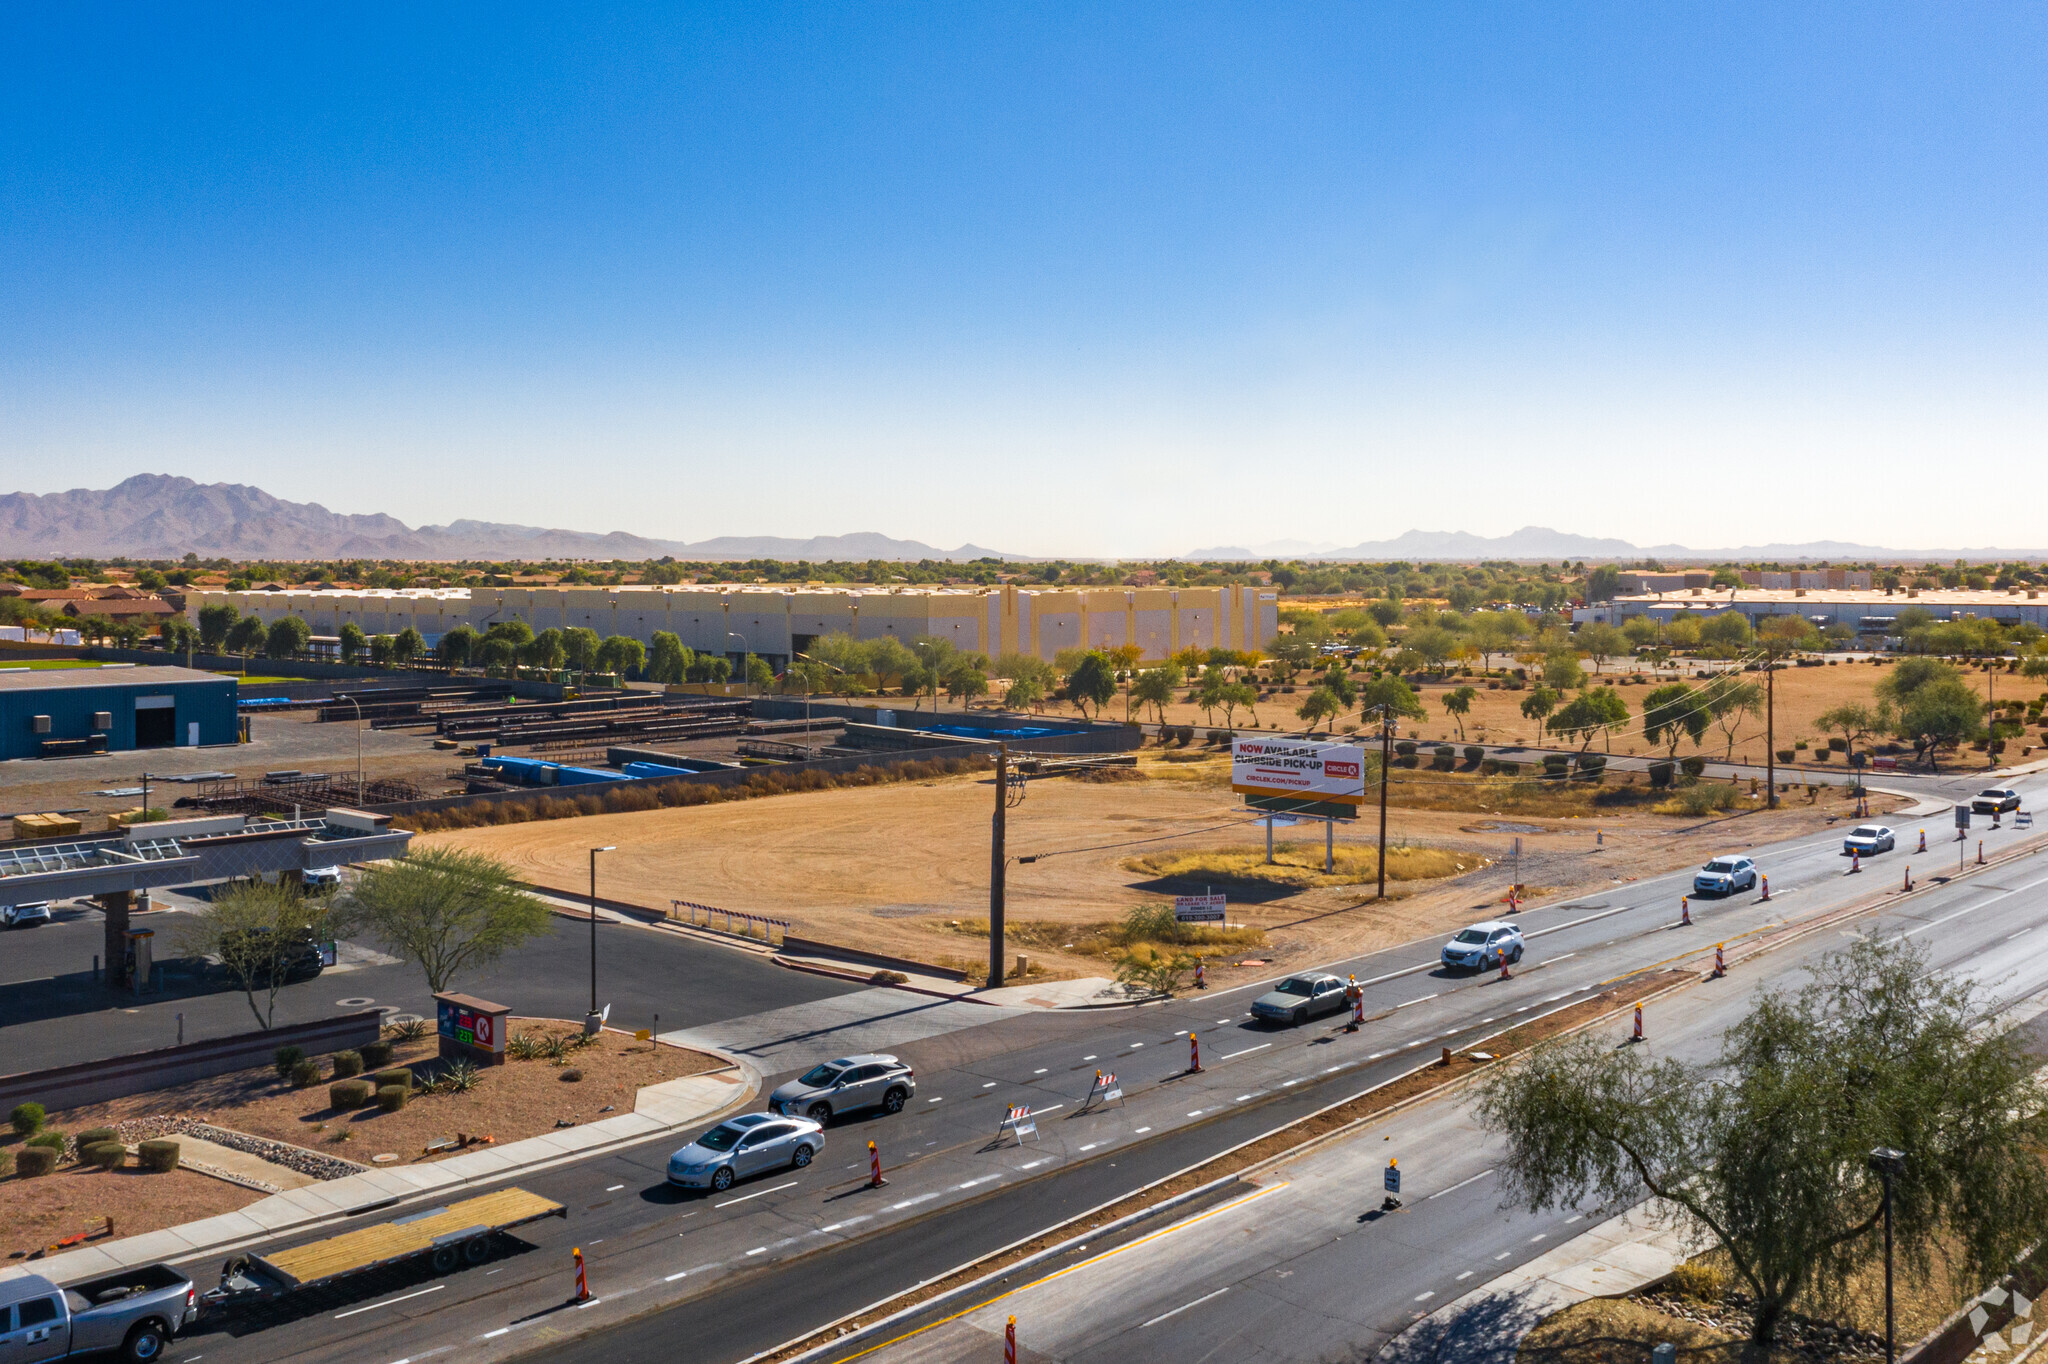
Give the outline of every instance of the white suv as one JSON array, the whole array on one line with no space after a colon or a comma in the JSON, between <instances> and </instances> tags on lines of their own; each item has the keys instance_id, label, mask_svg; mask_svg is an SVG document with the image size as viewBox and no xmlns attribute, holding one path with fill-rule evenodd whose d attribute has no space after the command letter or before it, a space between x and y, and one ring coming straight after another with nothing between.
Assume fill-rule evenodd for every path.
<instances>
[{"instance_id":1,"label":"white suv","mask_svg":"<svg viewBox=\"0 0 2048 1364\"><path fill-rule=\"evenodd\" d=\"M1497 921L1490 921L1471 926L1462 931L1443 947L1440 958L1444 966L1453 968L1482 969L1521 961L1524 949L1522 933L1518 925Z\"/></svg>"}]
</instances>

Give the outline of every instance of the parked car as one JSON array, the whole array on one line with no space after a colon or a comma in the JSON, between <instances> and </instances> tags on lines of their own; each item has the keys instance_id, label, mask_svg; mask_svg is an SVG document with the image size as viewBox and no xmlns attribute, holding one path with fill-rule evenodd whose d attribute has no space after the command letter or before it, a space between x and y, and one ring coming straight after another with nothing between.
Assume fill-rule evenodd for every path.
<instances>
[{"instance_id":1,"label":"parked car","mask_svg":"<svg viewBox=\"0 0 2048 1364\"><path fill-rule=\"evenodd\" d=\"M1291 976L1253 1002L1250 1011L1253 1017L1263 1021L1299 1024L1312 1017L1342 1011L1346 1006L1343 979L1323 972Z\"/></svg>"},{"instance_id":2,"label":"parked car","mask_svg":"<svg viewBox=\"0 0 2048 1364\"><path fill-rule=\"evenodd\" d=\"M197 1316L196 1290L190 1280L165 1264L145 1265L64 1288L41 1275L31 1274L0 1282L0 1359L12 1364L34 1364L109 1351L137 1364L159 1360L169 1342Z\"/></svg>"},{"instance_id":3,"label":"parked car","mask_svg":"<svg viewBox=\"0 0 2048 1364\"><path fill-rule=\"evenodd\" d=\"M2005 788L1991 788L1980 792L1971 800L1971 810L1975 813L1994 814L2020 809L2021 797L2016 790Z\"/></svg>"},{"instance_id":4,"label":"parked car","mask_svg":"<svg viewBox=\"0 0 2048 1364\"><path fill-rule=\"evenodd\" d=\"M52 919L50 904L45 901L35 901L0 907L0 922L10 929L50 923Z\"/></svg>"},{"instance_id":5,"label":"parked car","mask_svg":"<svg viewBox=\"0 0 2048 1364\"><path fill-rule=\"evenodd\" d=\"M340 868L334 866L307 868L302 875L302 886L308 893L326 893L339 890L341 886Z\"/></svg>"},{"instance_id":6,"label":"parked car","mask_svg":"<svg viewBox=\"0 0 2048 1364\"><path fill-rule=\"evenodd\" d=\"M1693 887L1696 893L1725 895L1756 887L1759 873L1753 860L1746 857L1718 857L1705 864L1695 876Z\"/></svg>"},{"instance_id":7,"label":"parked car","mask_svg":"<svg viewBox=\"0 0 2048 1364\"><path fill-rule=\"evenodd\" d=\"M1440 955L1443 965L1455 969L1483 969L1521 961L1525 944L1518 925L1497 921L1488 921L1465 928L1443 947Z\"/></svg>"},{"instance_id":8,"label":"parked car","mask_svg":"<svg viewBox=\"0 0 2048 1364\"><path fill-rule=\"evenodd\" d=\"M814 1120L758 1113L739 1116L715 1126L670 1156L665 1174L669 1183L688 1188L707 1188L721 1192L730 1188L737 1179L772 1169L807 1167L824 1146L823 1126Z\"/></svg>"},{"instance_id":9,"label":"parked car","mask_svg":"<svg viewBox=\"0 0 2048 1364\"><path fill-rule=\"evenodd\" d=\"M1893 849L1896 841L1894 831L1886 826L1869 824L1857 827L1844 837L1844 855L1855 854L1868 855Z\"/></svg>"},{"instance_id":10,"label":"parked car","mask_svg":"<svg viewBox=\"0 0 2048 1364\"><path fill-rule=\"evenodd\" d=\"M260 983L267 984L273 965L281 967L283 983L291 983L315 978L324 971L325 959L320 943L308 936L286 946L276 958L267 960L268 953L252 951L251 956L265 963L253 973ZM244 959L239 944L231 939L224 939L222 952L223 960ZM251 934L266 933L268 929L239 930Z\"/></svg>"},{"instance_id":11,"label":"parked car","mask_svg":"<svg viewBox=\"0 0 2048 1364\"><path fill-rule=\"evenodd\" d=\"M875 1106L890 1114L899 1112L916 1092L914 1069L890 1054L861 1054L825 1062L773 1090L769 1100L769 1111L787 1116L801 1116L823 1125L835 1115Z\"/></svg>"}]
</instances>

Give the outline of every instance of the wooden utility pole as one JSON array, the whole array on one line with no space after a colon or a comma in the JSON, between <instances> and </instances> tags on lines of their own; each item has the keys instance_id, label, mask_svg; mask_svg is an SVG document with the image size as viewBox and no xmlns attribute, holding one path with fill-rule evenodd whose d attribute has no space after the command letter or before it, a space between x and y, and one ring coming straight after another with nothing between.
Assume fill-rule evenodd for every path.
<instances>
[{"instance_id":1,"label":"wooden utility pole","mask_svg":"<svg viewBox=\"0 0 2048 1364\"><path fill-rule=\"evenodd\" d=\"M991 989L1001 986L1004 980L1005 940L1006 811L1008 798L1008 756L1006 743L999 743L995 769L995 801L992 822L991 877L989 912L990 951L987 986Z\"/></svg>"},{"instance_id":2,"label":"wooden utility pole","mask_svg":"<svg viewBox=\"0 0 2048 1364\"><path fill-rule=\"evenodd\" d=\"M1774 682L1776 667L1775 658L1767 653L1765 659L1767 678L1767 808L1776 808L1778 804L1777 788L1775 780L1774 697Z\"/></svg>"},{"instance_id":3,"label":"wooden utility pole","mask_svg":"<svg viewBox=\"0 0 2048 1364\"><path fill-rule=\"evenodd\" d=\"M1379 804L1378 875L1377 898L1384 900L1386 875L1388 778L1391 750L1392 720L1391 710L1382 705L1382 759Z\"/></svg>"}]
</instances>

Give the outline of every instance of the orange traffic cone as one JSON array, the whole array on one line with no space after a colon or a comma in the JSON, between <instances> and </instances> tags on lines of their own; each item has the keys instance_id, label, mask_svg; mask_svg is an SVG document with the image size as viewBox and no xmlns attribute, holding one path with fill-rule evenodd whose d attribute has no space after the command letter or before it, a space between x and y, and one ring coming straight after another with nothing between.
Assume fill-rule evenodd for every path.
<instances>
[{"instance_id":1,"label":"orange traffic cone","mask_svg":"<svg viewBox=\"0 0 2048 1364\"><path fill-rule=\"evenodd\" d=\"M1714 979L1722 978L1727 974L1725 965L1724 950L1724 944L1717 944L1715 948L1714 967L1711 974ZM1638 1009L1638 1018L1640 1015L1640 1009Z\"/></svg>"},{"instance_id":2,"label":"orange traffic cone","mask_svg":"<svg viewBox=\"0 0 2048 1364\"><path fill-rule=\"evenodd\" d=\"M1637 1042L1644 1040L1643 1007L1640 1003L1634 1006L1634 1017L1632 1041Z\"/></svg>"},{"instance_id":3,"label":"orange traffic cone","mask_svg":"<svg viewBox=\"0 0 2048 1364\"><path fill-rule=\"evenodd\" d=\"M587 1284L585 1260L582 1250L578 1247L573 1249L575 1268L576 1287L574 1300L578 1302L588 1301L591 1297Z\"/></svg>"},{"instance_id":4,"label":"orange traffic cone","mask_svg":"<svg viewBox=\"0 0 2048 1364\"><path fill-rule=\"evenodd\" d=\"M1690 926L1692 922L1690 918L1689 909L1689 897L1681 897L1681 926Z\"/></svg>"},{"instance_id":5,"label":"orange traffic cone","mask_svg":"<svg viewBox=\"0 0 2048 1364\"><path fill-rule=\"evenodd\" d=\"M1927 852L1926 834L1924 828L1919 831L1919 842L1916 851L1922 853Z\"/></svg>"},{"instance_id":6,"label":"orange traffic cone","mask_svg":"<svg viewBox=\"0 0 2048 1364\"><path fill-rule=\"evenodd\" d=\"M1189 1033L1190 1049L1190 1058L1188 1070L1191 1074L1202 1071L1198 1039L1191 1029Z\"/></svg>"},{"instance_id":7,"label":"orange traffic cone","mask_svg":"<svg viewBox=\"0 0 2048 1364\"><path fill-rule=\"evenodd\" d=\"M1768 878L1766 875L1761 878L1761 893L1759 903L1767 902L1771 899Z\"/></svg>"},{"instance_id":8,"label":"orange traffic cone","mask_svg":"<svg viewBox=\"0 0 2048 1364\"><path fill-rule=\"evenodd\" d=\"M887 1185L888 1181L883 1177L877 1144L871 1139L868 1145L871 1168L871 1177L867 1187L878 1188Z\"/></svg>"}]
</instances>

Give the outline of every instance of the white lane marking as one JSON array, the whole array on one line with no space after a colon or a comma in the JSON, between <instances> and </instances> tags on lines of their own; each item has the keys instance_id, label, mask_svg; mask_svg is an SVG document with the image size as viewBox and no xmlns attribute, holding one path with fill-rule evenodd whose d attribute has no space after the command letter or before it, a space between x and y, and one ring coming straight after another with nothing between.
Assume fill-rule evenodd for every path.
<instances>
[{"instance_id":1,"label":"white lane marking","mask_svg":"<svg viewBox=\"0 0 2048 1364\"><path fill-rule=\"evenodd\" d=\"M1289 1079L1281 1082L1281 1087L1290 1087L1302 1082L1297 1078L1295 1079Z\"/></svg>"},{"instance_id":2,"label":"white lane marking","mask_svg":"<svg viewBox=\"0 0 2048 1364\"><path fill-rule=\"evenodd\" d=\"M1047 1068L1039 1068L1032 1073L1037 1074L1043 1074L1047 1073Z\"/></svg>"},{"instance_id":3,"label":"white lane marking","mask_svg":"<svg viewBox=\"0 0 2048 1364\"><path fill-rule=\"evenodd\" d=\"M714 1209L720 1209L757 1198L784 1189L796 1186L799 1181L792 1180L781 1184L760 1190L741 1197L728 1200L714 1205Z\"/></svg>"},{"instance_id":4,"label":"white lane marking","mask_svg":"<svg viewBox=\"0 0 2048 1364\"><path fill-rule=\"evenodd\" d=\"M1231 1020L1227 1018L1223 1019L1219 1019L1216 1021L1218 1025L1227 1025Z\"/></svg>"},{"instance_id":5,"label":"white lane marking","mask_svg":"<svg viewBox=\"0 0 2048 1364\"><path fill-rule=\"evenodd\" d=\"M607 1186L606 1192L612 1192L621 1190L626 1186L622 1184L617 1184L612 1186Z\"/></svg>"},{"instance_id":6,"label":"white lane marking","mask_svg":"<svg viewBox=\"0 0 2048 1364\"><path fill-rule=\"evenodd\" d=\"M511 1327L504 1327L484 1334L482 1339L490 1339L510 1332ZM190 1360L185 1363L190 1364Z\"/></svg>"},{"instance_id":7,"label":"white lane marking","mask_svg":"<svg viewBox=\"0 0 2048 1364\"><path fill-rule=\"evenodd\" d=\"M956 1185L956 1189L968 1189L987 1182L1001 1178L1001 1174L992 1174L987 1176L979 1177Z\"/></svg>"},{"instance_id":8,"label":"white lane marking","mask_svg":"<svg viewBox=\"0 0 2048 1364\"><path fill-rule=\"evenodd\" d=\"M2005 899L2048 882L2048 878L2042 878L2002 892L1978 903L1958 910L1921 926L1897 935L1898 940L1908 939L1954 919L2000 902ZM1980 889L1992 889L1988 886Z\"/></svg>"},{"instance_id":9,"label":"white lane marking","mask_svg":"<svg viewBox=\"0 0 2048 1364\"><path fill-rule=\"evenodd\" d=\"M1047 1162L1042 1158L1023 1164L1019 1168L1023 1170L1029 1170Z\"/></svg>"},{"instance_id":10,"label":"white lane marking","mask_svg":"<svg viewBox=\"0 0 2048 1364\"><path fill-rule=\"evenodd\" d=\"M1480 1020L1480 1025L1489 1024L1496 1021L1496 1017L1489 1017Z\"/></svg>"},{"instance_id":11,"label":"white lane marking","mask_svg":"<svg viewBox=\"0 0 2048 1364\"><path fill-rule=\"evenodd\" d=\"M1576 1214L1566 1219L1566 1226L1583 1219L1584 1214Z\"/></svg>"},{"instance_id":12,"label":"white lane marking","mask_svg":"<svg viewBox=\"0 0 2048 1364\"><path fill-rule=\"evenodd\" d=\"M338 1313L332 1318L337 1320L395 1304L403 1301L433 1293L445 1288L446 1284L441 1284L380 1302Z\"/></svg>"},{"instance_id":13,"label":"white lane marking","mask_svg":"<svg viewBox=\"0 0 2048 1364\"><path fill-rule=\"evenodd\" d=\"M1200 1109L1189 1111L1185 1116L1192 1117L1197 1116L1204 1110Z\"/></svg>"},{"instance_id":14,"label":"white lane marking","mask_svg":"<svg viewBox=\"0 0 2048 1364\"><path fill-rule=\"evenodd\" d=\"M1456 1276L1456 1281L1461 1281L1472 1276L1474 1272L1468 1270Z\"/></svg>"},{"instance_id":15,"label":"white lane marking","mask_svg":"<svg viewBox=\"0 0 2048 1364\"><path fill-rule=\"evenodd\" d=\"M1403 1045L1404 1049L1411 1048L1422 1045L1426 1039L1418 1039Z\"/></svg>"},{"instance_id":16,"label":"white lane marking","mask_svg":"<svg viewBox=\"0 0 2048 1364\"><path fill-rule=\"evenodd\" d=\"M1509 1251L1503 1251L1492 1258L1497 1261L1507 1258L1513 1252Z\"/></svg>"},{"instance_id":17,"label":"white lane marking","mask_svg":"<svg viewBox=\"0 0 2048 1364\"><path fill-rule=\"evenodd\" d=\"M745 1255L749 1257L760 1255L765 1253L767 1249L766 1245L746 1251Z\"/></svg>"},{"instance_id":18,"label":"white lane marking","mask_svg":"<svg viewBox=\"0 0 2048 1364\"><path fill-rule=\"evenodd\" d=\"M1547 1233L1539 1233L1531 1238L1531 1243L1537 1243L1547 1238Z\"/></svg>"},{"instance_id":19,"label":"white lane marking","mask_svg":"<svg viewBox=\"0 0 2048 1364\"><path fill-rule=\"evenodd\" d=\"M935 1191L905 1200L891 1206L891 1211L904 1209L914 1205L940 1197L942 1192Z\"/></svg>"},{"instance_id":20,"label":"white lane marking","mask_svg":"<svg viewBox=\"0 0 2048 1364\"><path fill-rule=\"evenodd\" d=\"M943 1096L935 1097L928 1098L927 1102L935 1104L943 1101Z\"/></svg>"},{"instance_id":21,"label":"white lane marking","mask_svg":"<svg viewBox=\"0 0 2048 1364\"><path fill-rule=\"evenodd\" d=\"M1269 1042L1223 1055L1218 1060L1230 1059L1268 1048L1273 1044Z\"/></svg>"},{"instance_id":22,"label":"white lane marking","mask_svg":"<svg viewBox=\"0 0 2048 1364\"><path fill-rule=\"evenodd\" d=\"M1243 1095L1237 1096L1234 1102L1244 1102L1249 1100L1254 1097L1254 1094L1249 1093Z\"/></svg>"},{"instance_id":23,"label":"white lane marking","mask_svg":"<svg viewBox=\"0 0 2048 1364\"><path fill-rule=\"evenodd\" d=\"M1144 1329L1217 1297L1229 1291L1228 1285L1182 1305L1141 1324L1140 1329Z\"/></svg>"},{"instance_id":24,"label":"white lane marking","mask_svg":"<svg viewBox=\"0 0 2048 1364\"><path fill-rule=\"evenodd\" d=\"M1447 1188L1427 1196L1424 1201L1428 1201L1465 1187L1494 1173L1493 1169L1489 1168Z\"/></svg>"},{"instance_id":25,"label":"white lane marking","mask_svg":"<svg viewBox=\"0 0 2048 1364\"><path fill-rule=\"evenodd\" d=\"M987 1082L981 1088L986 1088L994 1087L998 1082Z\"/></svg>"},{"instance_id":26,"label":"white lane marking","mask_svg":"<svg viewBox=\"0 0 2048 1364\"><path fill-rule=\"evenodd\" d=\"M821 1234L831 1233L870 1219L869 1215L860 1215L819 1228Z\"/></svg>"},{"instance_id":27,"label":"white lane marking","mask_svg":"<svg viewBox=\"0 0 2048 1364\"><path fill-rule=\"evenodd\" d=\"M1098 1058L1094 1053L1089 1055L1085 1055L1081 1058L1083 1062L1091 1061Z\"/></svg>"},{"instance_id":28,"label":"white lane marking","mask_svg":"<svg viewBox=\"0 0 2048 1364\"><path fill-rule=\"evenodd\" d=\"M1396 1004L1396 1009L1403 1008L1429 1000L1438 997L1441 992L1433 992L1431 994Z\"/></svg>"},{"instance_id":29,"label":"white lane marking","mask_svg":"<svg viewBox=\"0 0 2048 1364\"><path fill-rule=\"evenodd\" d=\"M1178 1030L1173 1035L1177 1038L1181 1036L1189 1035L1189 1030Z\"/></svg>"},{"instance_id":30,"label":"white lane marking","mask_svg":"<svg viewBox=\"0 0 2048 1364\"><path fill-rule=\"evenodd\" d=\"M1386 1055L1387 1053L1383 1051L1370 1053L1367 1059L1378 1059Z\"/></svg>"},{"instance_id":31,"label":"white lane marking","mask_svg":"<svg viewBox=\"0 0 2048 1364\"><path fill-rule=\"evenodd\" d=\"M2032 931L2030 927L2008 936L2007 941L2009 941Z\"/></svg>"},{"instance_id":32,"label":"white lane marking","mask_svg":"<svg viewBox=\"0 0 2048 1364\"><path fill-rule=\"evenodd\" d=\"M673 1282L687 1276L688 1271L682 1271L671 1275L665 1276L664 1282Z\"/></svg>"},{"instance_id":33,"label":"white lane marking","mask_svg":"<svg viewBox=\"0 0 2048 1364\"><path fill-rule=\"evenodd\" d=\"M1140 1042L1135 1042L1130 1044L1132 1049L1138 1049L1144 1047L1146 1043Z\"/></svg>"},{"instance_id":34,"label":"white lane marking","mask_svg":"<svg viewBox=\"0 0 2048 1364\"><path fill-rule=\"evenodd\" d=\"M582 1303L578 1304L575 1310L583 1310L597 1305L605 1299L599 1298L592 1298ZM407 1361L398 1361L398 1364L407 1364Z\"/></svg>"},{"instance_id":35,"label":"white lane marking","mask_svg":"<svg viewBox=\"0 0 2048 1364\"><path fill-rule=\"evenodd\" d=\"M1553 957L1548 959L1552 963L1569 959L1578 955L1576 952L1572 952Z\"/></svg>"},{"instance_id":36,"label":"white lane marking","mask_svg":"<svg viewBox=\"0 0 2048 1364\"><path fill-rule=\"evenodd\" d=\"M1078 1147L1078 1151L1083 1152L1089 1151L1095 1149L1101 1143L1090 1143Z\"/></svg>"},{"instance_id":37,"label":"white lane marking","mask_svg":"<svg viewBox=\"0 0 2048 1364\"><path fill-rule=\"evenodd\" d=\"M1148 1132L1153 1129L1149 1126L1145 1126L1134 1129L1134 1134L1142 1134Z\"/></svg>"},{"instance_id":38,"label":"white lane marking","mask_svg":"<svg viewBox=\"0 0 2048 1364\"><path fill-rule=\"evenodd\" d=\"M1434 1290L1428 1290L1416 1296L1414 1300L1419 1302L1427 1300L1435 1296Z\"/></svg>"}]
</instances>

